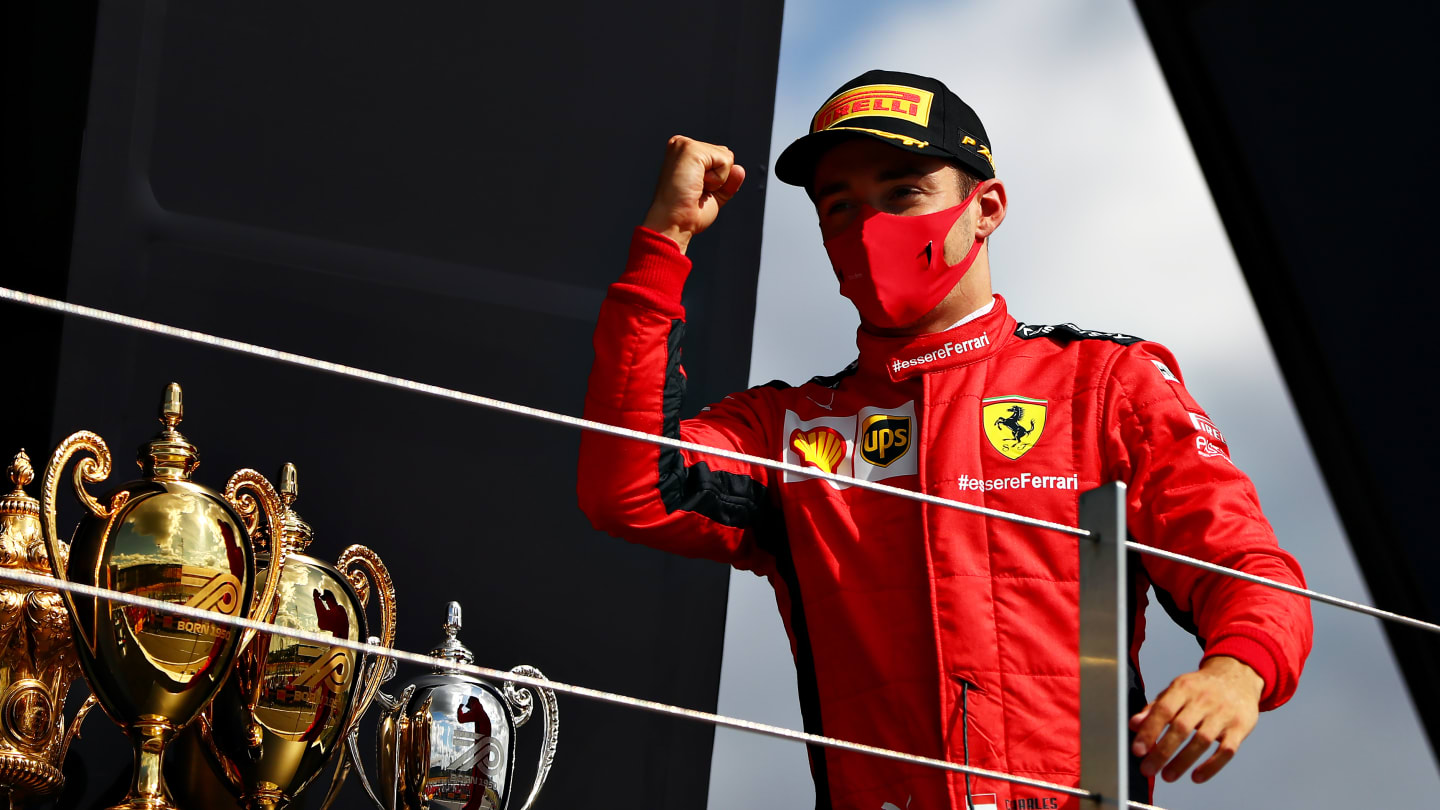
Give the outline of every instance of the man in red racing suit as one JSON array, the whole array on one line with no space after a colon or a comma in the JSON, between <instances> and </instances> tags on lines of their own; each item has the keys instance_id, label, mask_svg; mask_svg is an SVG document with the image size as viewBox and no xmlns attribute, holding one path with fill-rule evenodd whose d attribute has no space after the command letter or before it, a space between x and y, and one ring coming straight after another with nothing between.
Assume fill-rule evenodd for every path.
<instances>
[{"instance_id":1,"label":"man in red racing suit","mask_svg":"<svg viewBox=\"0 0 1440 810\"><path fill-rule=\"evenodd\" d=\"M601 306L586 418L1075 526L1080 493L1113 480L1128 484L1128 529L1135 540L1282 581L1302 585L1301 568L1277 543L1250 482L1232 463L1222 434L1186 390L1176 360L1163 346L1123 334L1017 323L1000 295L990 297L986 251L959 283L977 294L926 329L886 329L871 322L863 305L858 360L839 374L792 387L776 382L737 393L682 422L682 288L691 266L682 249L739 186L744 173L724 148L673 138L654 208L633 238L628 266ZM717 457L587 433L580 452L579 502L596 527L628 540L753 571L772 582L796 661L805 726L811 732L1068 785L1079 777L1078 561L1074 537ZM1223 767L1262 711L1285 703L1295 689L1312 637L1308 601L1280 592L1160 559L1131 557L1130 664L1135 740L1131 798L1147 798L1156 772L1176 779L1216 742L1216 752L1195 774L1201 780ZM1078 800L1046 791L812 747L818 808L1076 808ZM1137 663L1150 588L1172 617L1198 636L1203 662L1147 705ZM880 167L874 199L888 204L897 171L885 161L913 156L873 137L824 144L817 182L835 173L822 162L849 151ZM1003 218L1003 194L988 187L957 226L978 242ZM923 87L921 76L867 74L843 89L874 88L883 80ZM830 247L828 188L812 186L805 176ZM959 199L926 176L902 178L946 203ZM664 196L688 183L697 190L680 205ZM940 173L976 165L947 154ZM864 178L857 173L844 194L867 195ZM701 222L686 224L676 210L700 210Z\"/></svg>"}]
</instances>

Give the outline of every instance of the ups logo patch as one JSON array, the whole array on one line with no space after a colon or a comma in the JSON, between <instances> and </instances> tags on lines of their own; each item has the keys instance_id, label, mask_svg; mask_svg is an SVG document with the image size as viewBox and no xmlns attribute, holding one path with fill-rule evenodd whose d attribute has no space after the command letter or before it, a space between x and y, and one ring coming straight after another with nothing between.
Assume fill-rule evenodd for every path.
<instances>
[{"instance_id":1,"label":"ups logo patch","mask_svg":"<svg viewBox=\"0 0 1440 810\"><path fill-rule=\"evenodd\" d=\"M887 467L904 456L910 450L912 433L910 417L883 413L872 415L865 419L862 425L860 447L860 455L867 462L878 467Z\"/></svg>"}]
</instances>

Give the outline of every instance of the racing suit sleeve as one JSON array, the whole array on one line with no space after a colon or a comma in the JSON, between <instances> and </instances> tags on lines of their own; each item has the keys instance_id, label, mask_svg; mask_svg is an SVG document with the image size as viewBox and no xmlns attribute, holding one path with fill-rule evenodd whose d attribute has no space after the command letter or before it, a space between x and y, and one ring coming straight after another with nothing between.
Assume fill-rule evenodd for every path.
<instances>
[{"instance_id":1,"label":"racing suit sleeve","mask_svg":"<svg viewBox=\"0 0 1440 810\"><path fill-rule=\"evenodd\" d=\"M1305 586L1299 563L1279 546L1272 528L1263 515L1254 485L1233 463L1223 436L1185 388L1173 355L1159 344L1140 343L1119 351L1106 383L1104 456L1108 478L1128 483L1128 529L1136 541L1289 584ZM1308 599L1155 557L1141 556L1142 563L1165 609L1200 640L1206 657L1229 655L1251 666L1266 681L1260 707L1263 711L1283 705L1293 694L1312 642L1313 629Z\"/></svg>"},{"instance_id":2,"label":"racing suit sleeve","mask_svg":"<svg viewBox=\"0 0 1440 810\"><path fill-rule=\"evenodd\" d=\"M584 409L584 418L751 455L768 456L767 428L774 416L773 390L763 386L731 396L685 421L678 419L685 386L680 347L685 321L680 294L691 265L673 241L641 226L633 234L628 265L603 302L594 338L594 358ZM691 557L707 558L765 574L771 557L759 548L757 535L775 515L770 470L719 457L586 431L580 443L578 489L580 507L596 528L623 539Z\"/></svg>"}]
</instances>

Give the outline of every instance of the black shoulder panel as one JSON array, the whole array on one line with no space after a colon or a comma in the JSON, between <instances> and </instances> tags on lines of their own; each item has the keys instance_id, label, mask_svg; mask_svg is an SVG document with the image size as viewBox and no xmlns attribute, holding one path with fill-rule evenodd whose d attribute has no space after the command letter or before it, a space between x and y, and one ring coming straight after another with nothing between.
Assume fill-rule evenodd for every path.
<instances>
[{"instance_id":1,"label":"black shoulder panel","mask_svg":"<svg viewBox=\"0 0 1440 810\"><path fill-rule=\"evenodd\" d=\"M1055 325L1031 325L1019 323L1014 333L1016 337L1027 340L1042 337L1050 337L1060 341L1083 340L1097 339L1110 341L1122 345L1129 345L1144 341L1143 338L1127 334L1083 329L1071 323Z\"/></svg>"},{"instance_id":2,"label":"black shoulder panel","mask_svg":"<svg viewBox=\"0 0 1440 810\"><path fill-rule=\"evenodd\" d=\"M704 460L687 465L681 451L671 446L662 446L658 455L658 488L667 513L680 510L694 512L726 526L749 527L767 510L773 508L765 486L749 476L725 471L712 471ZM686 379L681 370L681 353L685 323L680 319L673 319L667 343L668 359L662 398L662 435L671 438L680 438L680 413L685 393Z\"/></svg>"},{"instance_id":3,"label":"black shoulder panel","mask_svg":"<svg viewBox=\"0 0 1440 810\"><path fill-rule=\"evenodd\" d=\"M836 374L827 376L817 376L810 379L809 383L832 389L836 389L844 379L855 374L858 369L858 359L853 361L845 368Z\"/></svg>"}]
</instances>

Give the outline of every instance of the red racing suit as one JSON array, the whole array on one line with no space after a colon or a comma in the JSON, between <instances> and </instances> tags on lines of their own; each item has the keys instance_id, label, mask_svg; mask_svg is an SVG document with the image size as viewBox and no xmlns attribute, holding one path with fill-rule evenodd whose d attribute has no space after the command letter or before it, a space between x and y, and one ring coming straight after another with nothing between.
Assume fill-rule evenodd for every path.
<instances>
[{"instance_id":1,"label":"red racing suit","mask_svg":"<svg viewBox=\"0 0 1440 810\"><path fill-rule=\"evenodd\" d=\"M895 339L859 333L859 359L842 373L794 387L776 382L738 393L681 422L681 290L690 266L673 242L641 227L633 238L629 265L601 306L585 418L1077 526L1079 493L1113 480L1128 484L1128 530L1135 540L1282 581L1303 585L1301 567L1277 543L1248 478L1232 464L1223 436L1185 389L1175 361L1165 347L1126 335L1016 323L998 295L989 314L941 333ZM811 732L1073 786L1079 774L1078 558L1075 537L702 454L586 432L580 450L579 503L596 528L635 542L756 572L772 582L794 655L806 728ZM1146 703L1137 665L1148 589L1201 642L1205 656L1230 655L1252 666L1265 680L1261 709L1275 708L1292 696L1312 639L1308 600L1183 565L1131 555L1131 712ZM1078 800L1021 787L857 755L811 748L818 807L863 810L965 808L967 789L975 808L1077 808ZM1132 760L1132 798L1150 795Z\"/></svg>"}]
</instances>

